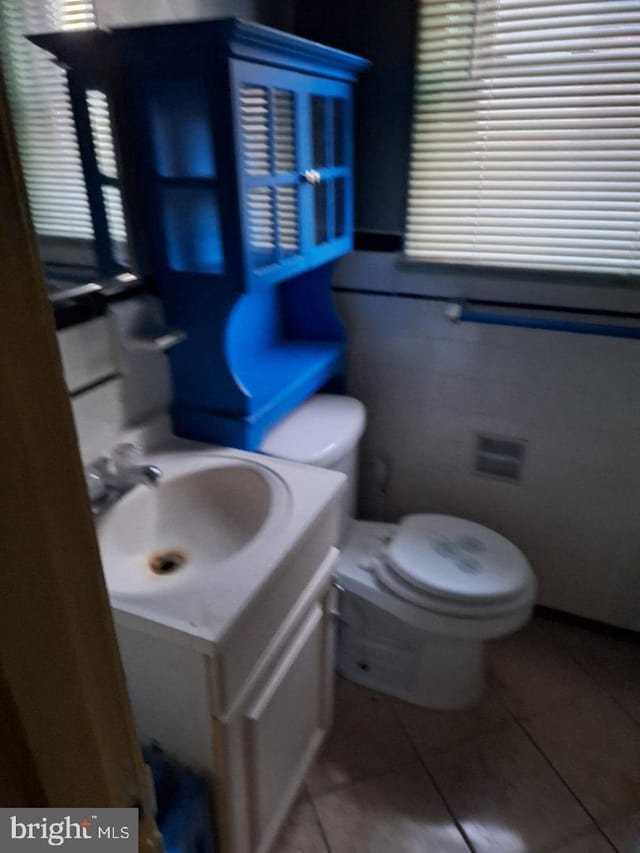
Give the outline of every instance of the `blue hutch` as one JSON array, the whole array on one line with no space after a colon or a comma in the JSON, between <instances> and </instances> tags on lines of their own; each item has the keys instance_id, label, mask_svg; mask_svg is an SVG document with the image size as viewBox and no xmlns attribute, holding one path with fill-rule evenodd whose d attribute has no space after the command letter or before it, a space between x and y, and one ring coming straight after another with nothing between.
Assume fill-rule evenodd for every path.
<instances>
[{"instance_id":1,"label":"blue hutch","mask_svg":"<svg viewBox=\"0 0 640 853\"><path fill-rule=\"evenodd\" d=\"M154 277L169 325L185 331L185 338L169 351L174 394L173 420L178 435L254 450L267 430L289 410L321 387L340 391L344 375L344 331L330 301L331 262L352 249L352 83L369 62L358 57L259 25L230 18L157 26L58 33L31 37L65 65L103 274L111 274L119 265L109 229L109 193L122 192L133 258L140 273ZM108 98L118 155L119 175L105 173L91 120L91 98Z\"/></svg>"}]
</instances>

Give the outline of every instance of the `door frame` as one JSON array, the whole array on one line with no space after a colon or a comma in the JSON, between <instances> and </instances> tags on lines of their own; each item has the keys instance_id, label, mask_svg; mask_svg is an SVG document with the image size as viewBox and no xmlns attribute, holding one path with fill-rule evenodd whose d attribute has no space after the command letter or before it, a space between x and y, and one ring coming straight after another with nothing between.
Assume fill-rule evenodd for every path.
<instances>
[{"instance_id":1,"label":"door frame","mask_svg":"<svg viewBox=\"0 0 640 853\"><path fill-rule=\"evenodd\" d=\"M116 640L77 440L40 259L30 215L6 93L0 68L0 560L0 746L9 768L0 785L1 806L104 807L140 807L140 850L162 850L161 840L151 812L152 784L139 747Z\"/></svg>"}]
</instances>

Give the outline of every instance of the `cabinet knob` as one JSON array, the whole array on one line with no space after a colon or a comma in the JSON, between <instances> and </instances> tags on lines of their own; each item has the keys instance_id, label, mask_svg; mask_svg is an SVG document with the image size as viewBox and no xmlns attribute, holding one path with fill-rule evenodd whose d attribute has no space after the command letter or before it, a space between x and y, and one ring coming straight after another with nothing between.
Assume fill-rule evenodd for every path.
<instances>
[{"instance_id":1,"label":"cabinet knob","mask_svg":"<svg viewBox=\"0 0 640 853\"><path fill-rule=\"evenodd\" d=\"M317 170L313 169L309 169L304 171L301 175L301 179L310 184L314 185L320 183L322 179L320 174Z\"/></svg>"}]
</instances>

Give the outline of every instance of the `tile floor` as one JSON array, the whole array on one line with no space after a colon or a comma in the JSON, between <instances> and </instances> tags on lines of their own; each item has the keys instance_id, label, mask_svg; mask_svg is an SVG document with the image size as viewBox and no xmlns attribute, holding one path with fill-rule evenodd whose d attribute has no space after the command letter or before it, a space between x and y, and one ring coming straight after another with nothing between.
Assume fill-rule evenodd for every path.
<instances>
[{"instance_id":1,"label":"tile floor","mask_svg":"<svg viewBox=\"0 0 640 853\"><path fill-rule=\"evenodd\" d=\"M274 853L453 853L468 851L492 853L640 853L640 646L540 617L525 630L489 646L487 688L477 706L460 712L430 712L364 689L342 679L337 681L335 726L274 849Z\"/></svg>"}]
</instances>

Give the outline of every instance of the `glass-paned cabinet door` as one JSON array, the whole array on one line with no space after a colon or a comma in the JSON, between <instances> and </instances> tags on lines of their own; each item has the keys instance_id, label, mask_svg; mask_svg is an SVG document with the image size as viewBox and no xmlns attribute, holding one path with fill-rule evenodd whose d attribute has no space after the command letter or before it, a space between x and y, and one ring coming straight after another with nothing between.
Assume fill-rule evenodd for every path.
<instances>
[{"instance_id":1,"label":"glass-paned cabinet door","mask_svg":"<svg viewBox=\"0 0 640 853\"><path fill-rule=\"evenodd\" d=\"M309 108L311 151L311 169L308 179L312 186L312 236L314 251L326 254L327 259L339 250L344 251L350 248L352 224L351 103L349 86L333 82L323 82L324 92L314 91L309 95Z\"/></svg>"},{"instance_id":2,"label":"glass-paned cabinet door","mask_svg":"<svg viewBox=\"0 0 640 853\"><path fill-rule=\"evenodd\" d=\"M297 113L300 95L296 82L300 75L242 62L234 62L237 153L240 166L245 252L245 265L251 284L266 284L294 273L303 266L303 252L300 224L300 195L299 146Z\"/></svg>"}]
</instances>

